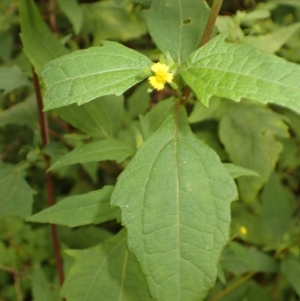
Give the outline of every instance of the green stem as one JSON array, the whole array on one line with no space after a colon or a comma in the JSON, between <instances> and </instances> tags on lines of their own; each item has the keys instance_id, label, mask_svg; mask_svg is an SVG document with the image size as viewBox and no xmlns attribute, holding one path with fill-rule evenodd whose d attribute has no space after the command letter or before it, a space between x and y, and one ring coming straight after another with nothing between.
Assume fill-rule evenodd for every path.
<instances>
[{"instance_id":1,"label":"green stem","mask_svg":"<svg viewBox=\"0 0 300 301\"><path fill-rule=\"evenodd\" d=\"M238 280L229 286L224 290L217 294L212 297L209 301L216 301L220 299L238 287L251 278L256 274L256 272L253 272L249 273L243 277L242 277Z\"/></svg>"}]
</instances>

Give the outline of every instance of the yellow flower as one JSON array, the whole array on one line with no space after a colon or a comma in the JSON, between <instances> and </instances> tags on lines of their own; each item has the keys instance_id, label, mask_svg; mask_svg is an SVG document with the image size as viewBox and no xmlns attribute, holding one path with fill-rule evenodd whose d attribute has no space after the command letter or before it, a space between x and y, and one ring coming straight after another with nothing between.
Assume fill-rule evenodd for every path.
<instances>
[{"instance_id":1,"label":"yellow flower","mask_svg":"<svg viewBox=\"0 0 300 301\"><path fill-rule=\"evenodd\" d=\"M240 231L242 235L246 235L247 233L248 232L246 227L242 226L240 227Z\"/></svg>"},{"instance_id":2,"label":"yellow flower","mask_svg":"<svg viewBox=\"0 0 300 301\"><path fill-rule=\"evenodd\" d=\"M159 63L155 63L151 66L151 70L155 73L155 76L150 76L148 79L151 86L158 91L163 89L166 82L171 83L173 79L173 74L168 72L169 68L170 67L165 64L158 62Z\"/></svg>"}]
</instances>

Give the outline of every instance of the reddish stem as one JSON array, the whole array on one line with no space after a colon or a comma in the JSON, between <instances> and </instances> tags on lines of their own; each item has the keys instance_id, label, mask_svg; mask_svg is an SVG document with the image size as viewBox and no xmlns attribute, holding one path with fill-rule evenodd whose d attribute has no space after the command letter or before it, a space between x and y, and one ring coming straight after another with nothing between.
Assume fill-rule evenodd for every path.
<instances>
[{"instance_id":1,"label":"reddish stem","mask_svg":"<svg viewBox=\"0 0 300 301\"><path fill-rule=\"evenodd\" d=\"M38 111L40 127L40 131L42 139L42 144L43 148L50 142L48 124L46 115L43 111L43 105L41 91L38 77L33 68L32 69L33 79L36 96L37 102ZM55 225L51 224L50 226L55 258L57 271L58 273L60 284L62 285L64 281L64 277L62 260L60 254L60 249L58 239L57 230ZM50 158L44 153L45 169L45 176L48 207L54 205L53 185L51 173L47 172L47 170L50 166Z\"/></svg>"}]
</instances>

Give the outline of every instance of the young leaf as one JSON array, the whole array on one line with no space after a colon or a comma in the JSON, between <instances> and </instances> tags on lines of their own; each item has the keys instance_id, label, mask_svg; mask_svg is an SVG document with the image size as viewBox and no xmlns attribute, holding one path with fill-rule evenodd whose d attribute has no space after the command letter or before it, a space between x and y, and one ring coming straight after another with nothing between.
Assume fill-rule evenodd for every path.
<instances>
[{"instance_id":1,"label":"young leaf","mask_svg":"<svg viewBox=\"0 0 300 301\"><path fill-rule=\"evenodd\" d=\"M113 186L105 186L104 188L90 192L85 194L68 197L52 206L40 212L29 217L27 220L33 222L50 223L64 225L71 227L75 227L90 224L96 224L115 219L119 219L120 213L119 208L112 208L109 203L110 197L114 188Z\"/></svg>"},{"instance_id":2,"label":"young leaf","mask_svg":"<svg viewBox=\"0 0 300 301\"><path fill-rule=\"evenodd\" d=\"M37 72L39 73L41 69L46 63L63 55L69 52L51 32L50 30L43 20L40 13L32 0L19 0L19 6L20 18L21 32L20 36L24 47L24 51Z\"/></svg>"},{"instance_id":3,"label":"young leaf","mask_svg":"<svg viewBox=\"0 0 300 301\"><path fill-rule=\"evenodd\" d=\"M0 199L0 216L15 216L26 217L31 214L33 200L33 196L34 192L24 179L25 175L24 166L15 166L3 163L0 163L0 189L2 197Z\"/></svg>"},{"instance_id":4,"label":"young leaf","mask_svg":"<svg viewBox=\"0 0 300 301\"><path fill-rule=\"evenodd\" d=\"M123 116L124 108L124 97L111 95L112 96L105 96L80 106L76 104L71 105L57 109L57 111L62 118L71 124L75 127L81 130L87 134L93 137L105 138L112 137L116 136L120 128Z\"/></svg>"},{"instance_id":5,"label":"young leaf","mask_svg":"<svg viewBox=\"0 0 300 301\"><path fill-rule=\"evenodd\" d=\"M162 52L166 54L166 51L169 51L171 56L175 62L180 63L191 53L199 47L201 37L202 37L209 14L209 9L205 1L183 0L179 0L175 1L171 0L152 0L150 9L145 10L144 13L151 37Z\"/></svg>"},{"instance_id":6,"label":"young leaf","mask_svg":"<svg viewBox=\"0 0 300 301\"><path fill-rule=\"evenodd\" d=\"M130 163L119 177L116 187L112 196L111 203L122 208L122 221L128 231L128 249L136 255L146 278L152 295L155 300L203 300L209 288L213 286L217 273L217 263L222 249L228 238L228 229L230 221L230 203L237 198L236 187L233 180L223 166L215 152L195 137L188 126L187 118L184 108L180 108L178 112L172 112L158 130L147 140L142 145Z\"/></svg>"},{"instance_id":7,"label":"young leaf","mask_svg":"<svg viewBox=\"0 0 300 301\"><path fill-rule=\"evenodd\" d=\"M275 140L275 136L288 137L287 127L283 122L281 117L267 108L259 104L248 102L235 103L231 101L224 101L223 114L220 121L220 128L219 130L220 138L226 149L232 162L237 165L254 171L258 173L261 177L244 177L237 179L240 193L240 198L248 202L253 201L256 197L258 192L267 181L277 161L282 148L281 144Z\"/></svg>"},{"instance_id":8,"label":"young leaf","mask_svg":"<svg viewBox=\"0 0 300 301\"><path fill-rule=\"evenodd\" d=\"M134 151L127 143L114 139L108 138L100 141L88 143L78 147L73 150L54 163L49 170L52 170L59 167L72 164L99 161L114 160L118 162L121 162L134 153Z\"/></svg>"},{"instance_id":9,"label":"young leaf","mask_svg":"<svg viewBox=\"0 0 300 301\"><path fill-rule=\"evenodd\" d=\"M90 101L98 97L111 94L120 95L132 86L141 81L150 75L150 67L152 63L147 57L116 42L105 41L101 47L92 47L88 49L73 52L49 63L44 67L41 75L45 83L47 89L44 97L45 109L47 110L76 103L80 105Z\"/></svg>"},{"instance_id":10,"label":"young leaf","mask_svg":"<svg viewBox=\"0 0 300 301\"><path fill-rule=\"evenodd\" d=\"M213 39L203 47L197 50L186 59L180 68L179 73L196 94L198 98L203 104L208 105L209 99L213 95L221 97L228 98L238 101L242 98L246 98L264 103L273 103L287 107L300 113L300 103L298 100L300 97L300 69L298 65L288 62L281 58L275 56L263 54L257 50L248 46L225 43L225 35L219 35Z\"/></svg>"},{"instance_id":11,"label":"young leaf","mask_svg":"<svg viewBox=\"0 0 300 301\"><path fill-rule=\"evenodd\" d=\"M63 286L62 290L62 294L67 300L78 301L93 301L97 300L124 301L152 301L149 293L144 276L141 271L137 261L134 255L128 252L126 240L126 232L125 229L118 234L107 240L103 243L92 248L80 251L76 250L70 250L66 253L76 258L76 263L71 269Z\"/></svg>"}]
</instances>

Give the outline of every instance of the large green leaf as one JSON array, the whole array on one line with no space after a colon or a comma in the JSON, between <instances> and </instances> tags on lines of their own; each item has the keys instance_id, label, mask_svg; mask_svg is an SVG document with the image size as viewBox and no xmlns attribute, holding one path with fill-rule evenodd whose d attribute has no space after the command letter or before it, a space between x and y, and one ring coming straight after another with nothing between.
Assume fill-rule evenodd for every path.
<instances>
[{"instance_id":1,"label":"large green leaf","mask_svg":"<svg viewBox=\"0 0 300 301\"><path fill-rule=\"evenodd\" d=\"M85 194L67 197L67 198L44 210L31 216L26 220L33 222L50 223L64 225L71 227L75 227L90 224L96 224L115 219L119 219L120 213L118 208L112 208L109 203L110 197L114 188L113 186L105 186L104 188L90 192Z\"/></svg>"},{"instance_id":2,"label":"large green leaf","mask_svg":"<svg viewBox=\"0 0 300 301\"><path fill-rule=\"evenodd\" d=\"M237 198L236 187L233 180L223 166L215 152L195 137L188 126L186 111L182 107L174 112L174 108L160 128L141 146L135 156L120 176L111 199L112 204L122 207L122 221L128 231L128 242L129 250L135 254L147 279L148 285L155 300L165 301L172 300L203 300L209 288L213 286L217 273L217 263L222 249L228 238L228 231L230 220L230 202Z\"/></svg>"},{"instance_id":3,"label":"large green leaf","mask_svg":"<svg viewBox=\"0 0 300 301\"><path fill-rule=\"evenodd\" d=\"M288 62L281 58L275 56L263 54L257 50L248 46L225 43L225 35L219 35L213 39L203 47L196 51L190 56L185 61L180 68L179 73L203 103L207 106L211 95L228 98L238 101L242 98L246 98L264 103L273 103L288 107L300 113L300 104L299 100L300 96L300 69L298 65Z\"/></svg>"},{"instance_id":4,"label":"large green leaf","mask_svg":"<svg viewBox=\"0 0 300 301\"><path fill-rule=\"evenodd\" d=\"M261 217L261 221L262 229L265 239L265 243L271 246L279 247L282 242L283 244L284 235L288 230L292 220L292 209L290 204L288 201L283 187L278 176L274 172L267 183L264 187L262 195L262 204L263 202Z\"/></svg>"},{"instance_id":5,"label":"large green leaf","mask_svg":"<svg viewBox=\"0 0 300 301\"><path fill-rule=\"evenodd\" d=\"M277 161L282 148L281 144L275 140L275 136L288 137L287 127L283 122L280 116L261 104L248 102L235 103L231 101L224 101L223 112L220 122L220 138L226 149L232 162L237 165L254 171L258 173L261 177L242 177L237 180L239 187L241 199L250 202L254 200L258 192L267 181Z\"/></svg>"},{"instance_id":6,"label":"large green leaf","mask_svg":"<svg viewBox=\"0 0 300 301\"><path fill-rule=\"evenodd\" d=\"M24 178L25 177L24 166L26 165L15 166L3 163L0 163L0 189L1 193L0 198L0 216L15 216L26 217L30 215L32 210L33 196L34 192L27 183Z\"/></svg>"},{"instance_id":7,"label":"large green leaf","mask_svg":"<svg viewBox=\"0 0 300 301\"><path fill-rule=\"evenodd\" d=\"M206 1L182 0L152 0L150 9L145 10L144 12L149 31L149 32L155 43L163 53L169 52L175 62L181 63L187 56L199 47L201 37L202 37L209 14L209 9L205 2Z\"/></svg>"},{"instance_id":8,"label":"large green leaf","mask_svg":"<svg viewBox=\"0 0 300 301\"><path fill-rule=\"evenodd\" d=\"M47 89L44 97L45 109L51 109L64 106L75 103L79 104L83 104L101 96L113 94L120 95L132 86L144 79L150 75L150 67L152 63L147 57L116 42L105 41L101 47L92 47L88 49L76 51L68 55L62 57L47 64L42 71L42 77L45 83Z\"/></svg>"},{"instance_id":9,"label":"large green leaf","mask_svg":"<svg viewBox=\"0 0 300 301\"><path fill-rule=\"evenodd\" d=\"M75 104L60 108L57 110L59 114L63 119L67 121L75 127L81 130L87 134L93 137L99 137L103 138L112 137L116 136L120 128L122 120L124 109L124 96L117 96L111 95L109 96L105 96L85 104L81 106Z\"/></svg>"},{"instance_id":10,"label":"large green leaf","mask_svg":"<svg viewBox=\"0 0 300 301\"><path fill-rule=\"evenodd\" d=\"M128 252L126 240L126 231L124 230L118 234L107 240L103 243L92 248L80 251L76 250L70 250L66 253L76 258L76 263L71 269L63 286L62 290L62 294L67 300L74 301L93 301L97 300L122 301L152 301L144 278L137 261L134 255Z\"/></svg>"},{"instance_id":11,"label":"large green leaf","mask_svg":"<svg viewBox=\"0 0 300 301\"><path fill-rule=\"evenodd\" d=\"M82 145L76 148L61 158L53 164L49 170L52 170L59 167L79 163L84 163L98 161L114 160L118 162L121 162L134 153L134 151L127 143L113 139L110 138Z\"/></svg>"},{"instance_id":12,"label":"large green leaf","mask_svg":"<svg viewBox=\"0 0 300 301\"><path fill-rule=\"evenodd\" d=\"M24 51L37 72L39 73L41 69L46 63L69 52L52 33L48 27L43 20L40 13L32 0L19 0L20 23L21 27L21 34L20 34L24 49Z\"/></svg>"}]
</instances>

